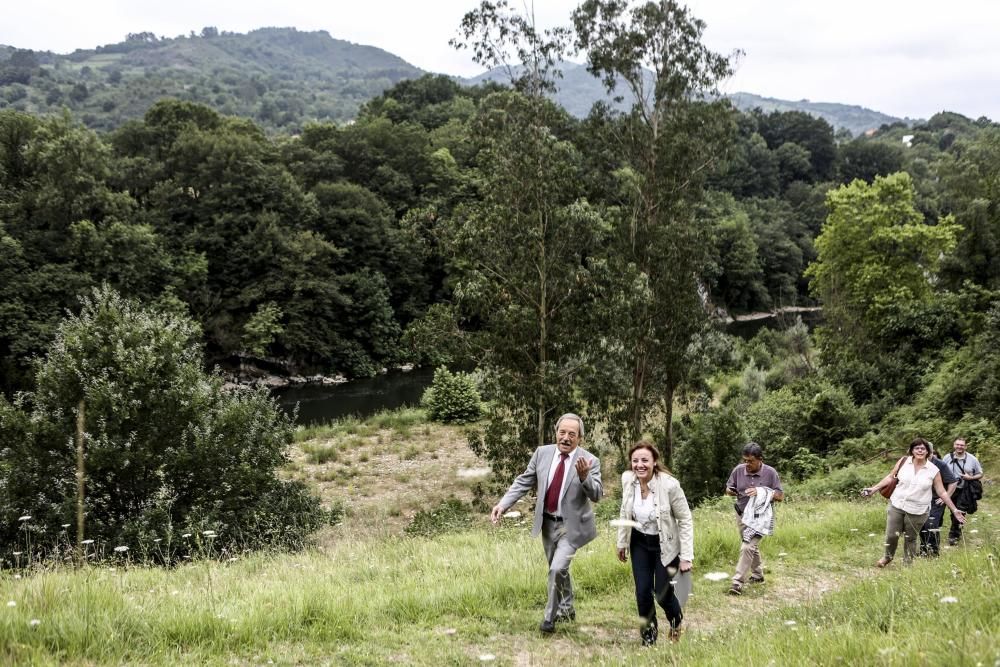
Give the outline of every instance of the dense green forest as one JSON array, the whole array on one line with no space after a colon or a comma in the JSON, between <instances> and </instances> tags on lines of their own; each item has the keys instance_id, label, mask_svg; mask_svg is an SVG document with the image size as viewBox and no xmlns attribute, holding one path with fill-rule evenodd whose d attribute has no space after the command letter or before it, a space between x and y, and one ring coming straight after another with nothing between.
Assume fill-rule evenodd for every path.
<instances>
[{"instance_id":1,"label":"dense green forest","mask_svg":"<svg viewBox=\"0 0 1000 667\"><path fill-rule=\"evenodd\" d=\"M593 75L640 93L649 82L641 67L658 39L688 46L652 69L655 93L624 113L599 104L581 120L551 102L553 46L511 83L464 87L442 75L401 81L363 104L353 124L309 123L295 135L271 134L261 125L187 99L160 99L141 117L104 132L88 128L76 112L45 116L0 109L0 377L0 437L10 442L34 428L18 410L41 406L64 425L75 403L41 394L47 369L62 354L88 355L86 346L66 351L63 319L90 303L85 320L124 321L138 302L195 341L207 367L239 358L265 361L290 373L341 373L357 378L402 361L476 369L488 416L470 444L503 472L517 470L559 413L572 408L603 425L606 446L620 452L643 433L655 436L695 500L713 494L733 461L735 443L758 439L781 470L797 478L874 455L918 432L937 441L959 432L989 447L999 442L1000 385L1000 125L944 112L912 128L897 122L859 139L836 134L829 123L799 111L743 112L711 93L730 63L699 44L703 24L681 10L630 18L595 0L574 12L574 31ZM740 344L717 327L721 315L819 303L826 322L812 335L801 324ZM509 24L470 21L471 43ZM611 25L635 37L638 51L618 52ZM483 66L496 67L501 53L479 52ZM114 423L109 429L131 444L136 434ZM543 39L523 24L514 24L530 44ZM194 418L171 433L202 433ZM213 389L203 400L226 407ZM136 85L156 78L132 71ZM101 338L128 347L128 336ZM7 447L3 467L17 465ZM206 45L227 36L206 34Z\"/></svg>"}]
</instances>

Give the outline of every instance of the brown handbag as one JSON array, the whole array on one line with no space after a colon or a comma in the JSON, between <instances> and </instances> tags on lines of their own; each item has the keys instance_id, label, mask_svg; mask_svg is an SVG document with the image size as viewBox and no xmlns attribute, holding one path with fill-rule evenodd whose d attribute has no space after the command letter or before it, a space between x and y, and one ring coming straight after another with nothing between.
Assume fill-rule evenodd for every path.
<instances>
[{"instance_id":1,"label":"brown handbag","mask_svg":"<svg viewBox=\"0 0 1000 667\"><path fill-rule=\"evenodd\" d=\"M899 459L893 469L890 483L879 490L880 494L886 499L890 498L898 482L898 477L897 477L899 469L902 463L906 458L905 456Z\"/></svg>"}]
</instances>

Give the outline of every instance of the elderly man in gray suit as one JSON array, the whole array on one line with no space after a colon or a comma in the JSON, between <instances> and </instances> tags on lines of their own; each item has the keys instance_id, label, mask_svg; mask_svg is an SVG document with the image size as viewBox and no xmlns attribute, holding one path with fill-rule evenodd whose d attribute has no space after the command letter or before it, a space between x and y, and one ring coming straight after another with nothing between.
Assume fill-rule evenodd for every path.
<instances>
[{"instance_id":1,"label":"elderly man in gray suit","mask_svg":"<svg viewBox=\"0 0 1000 667\"><path fill-rule=\"evenodd\" d=\"M517 477L501 500L491 509L492 524L497 524L508 509L529 491L535 490L537 495L532 536L541 535L549 566L548 597L539 631L547 634L554 632L556 621L575 620L574 598L569 568L576 551L596 537L597 532L591 502L598 502L603 493L599 459L579 446L584 436L584 423L576 414L565 414L556 422L556 444L537 447L524 473Z\"/></svg>"}]
</instances>

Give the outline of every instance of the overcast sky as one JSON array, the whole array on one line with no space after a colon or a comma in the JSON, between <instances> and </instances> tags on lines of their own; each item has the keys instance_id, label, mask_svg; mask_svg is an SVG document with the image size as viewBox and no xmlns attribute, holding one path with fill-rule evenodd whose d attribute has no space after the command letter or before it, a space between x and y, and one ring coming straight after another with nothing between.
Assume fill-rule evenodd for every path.
<instances>
[{"instance_id":1,"label":"overcast sky","mask_svg":"<svg viewBox=\"0 0 1000 667\"><path fill-rule=\"evenodd\" d=\"M955 111L975 119L983 115L1000 122L1000 0L837 0L690 0L688 7L708 24L704 41L715 50L726 54L737 48L746 51L734 76L723 85L724 92L744 91L777 98L857 104L900 117L926 118L941 110ZM127 33L147 31L172 38L209 26L239 33L266 26L293 27L303 30L325 30L336 38L380 47L425 70L467 76L481 71L467 56L448 47L464 13L478 6L476 0L210 0L6 0L0 24L0 44L62 53L121 41ZM566 23L578 0L536 0L534 10L539 27ZM524 0L510 0L513 6L524 7Z\"/></svg>"}]
</instances>

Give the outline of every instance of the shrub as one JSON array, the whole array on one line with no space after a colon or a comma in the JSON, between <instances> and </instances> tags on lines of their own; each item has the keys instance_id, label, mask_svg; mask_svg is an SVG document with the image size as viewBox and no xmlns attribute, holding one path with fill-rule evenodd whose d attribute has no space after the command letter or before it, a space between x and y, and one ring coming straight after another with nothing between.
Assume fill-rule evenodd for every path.
<instances>
[{"instance_id":1,"label":"shrub","mask_svg":"<svg viewBox=\"0 0 1000 667\"><path fill-rule=\"evenodd\" d=\"M803 447L815 454L823 456L835 449L842 440L862 434L867 422L863 411L856 406L846 390L824 379L812 377L769 393L759 402L751 406L747 413L746 420L750 438L761 443L770 464L781 469Z\"/></svg>"},{"instance_id":2,"label":"shrub","mask_svg":"<svg viewBox=\"0 0 1000 667\"><path fill-rule=\"evenodd\" d=\"M814 475L805 481L798 484L793 484L788 490L788 494L797 498L820 497L828 497L832 496L847 499L857 499L862 488L873 485L885 476L891 469L894 461L851 466Z\"/></svg>"},{"instance_id":3,"label":"shrub","mask_svg":"<svg viewBox=\"0 0 1000 667\"><path fill-rule=\"evenodd\" d=\"M824 469L824 460L804 447L798 449L795 455L789 459L785 467L787 471L793 479L805 479L814 475Z\"/></svg>"},{"instance_id":4,"label":"shrub","mask_svg":"<svg viewBox=\"0 0 1000 667\"><path fill-rule=\"evenodd\" d=\"M450 497L438 505L435 509L419 510L405 529L406 533L412 535L431 536L454 530L465 528L471 520L470 507L456 498Z\"/></svg>"},{"instance_id":5,"label":"shrub","mask_svg":"<svg viewBox=\"0 0 1000 667\"><path fill-rule=\"evenodd\" d=\"M162 544L180 543L175 534L214 530L216 547L298 546L324 519L317 500L299 483L279 480L275 470L287 461L285 451L292 438L292 423L264 390L223 394L219 378L203 373L196 326L179 316L148 311L105 287L84 301L82 312L63 321L45 358L37 362L37 390L12 404L0 401L0 470L6 478L0 486L0 543L13 537L19 514L32 514L34 523L55 536L62 524L75 523L75 446L73 440L79 403L84 404L86 467L86 538L127 547L142 553L145 540L160 539ZM184 545L164 556L168 561L185 553Z\"/></svg>"},{"instance_id":6,"label":"shrub","mask_svg":"<svg viewBox=\"0 0 1000 667\"><path fill-rule=\"evenodd\" d=\"M478 419L481 413L481 399L472 376L466 373L453 373L444 367L436 369L431 387L426 390L422 398L422 405L427 409L428 417L432 420L447 423L464 423Z\"/></svg>"},{"instance_id":7,"label":"shrub","mask_svg":"<svg viewBox=\"0 0 1000 667\"><path fill-rule=\"evenodd\" d=\"M740 447L748 441L738 412L730 407L724 407L719 410L691 415L682 420L677 429L674 460L675 470L690 503L694 504L722 493L730 471L740 461Z\"/></svg>"}]
</instances>

